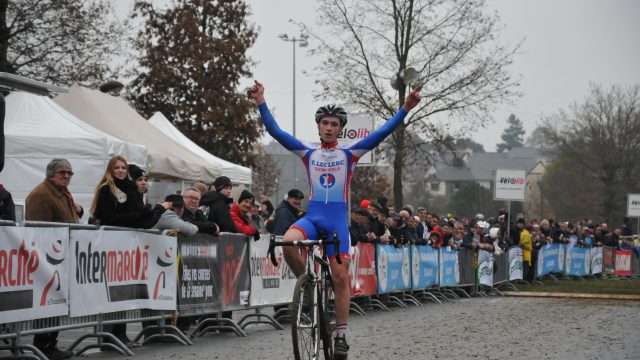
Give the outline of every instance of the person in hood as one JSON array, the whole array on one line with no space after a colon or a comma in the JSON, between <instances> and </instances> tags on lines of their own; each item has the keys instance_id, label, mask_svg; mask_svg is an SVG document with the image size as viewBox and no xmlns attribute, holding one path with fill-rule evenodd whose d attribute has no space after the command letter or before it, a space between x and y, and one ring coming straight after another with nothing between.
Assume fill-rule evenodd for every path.
<instances>
[{"instance_id":1,"label":"person in hood","mask_svg":"<svg viewBox=\"0 0 640 360\"><path fill-rule=\"evenodd\" d=\"M200 208L206 215L208 220L217 224L220 229L220 232L237 233L238 231L232 218L230 212L230 206L233 202L233 198L231 196L232 187L233 187L231 180L225 176L217 177L211 187L211 191L205 192L202 196L200 203Z\"/></svg>"},{"instance_id":2,"label":"person in hood","mask_svg":"<svg viewBox=\"0 0 640 360\"><path fill-rule=\"evenodd\" d=\"M243 190L239 198L237 203L233 203L230 212L238 232L246 235L253 236L254 240L259 240L260 236L259 230L252 226L250 216L251 211L255 202L254 196L247 190Z\"/></svg>"}]
</instances>

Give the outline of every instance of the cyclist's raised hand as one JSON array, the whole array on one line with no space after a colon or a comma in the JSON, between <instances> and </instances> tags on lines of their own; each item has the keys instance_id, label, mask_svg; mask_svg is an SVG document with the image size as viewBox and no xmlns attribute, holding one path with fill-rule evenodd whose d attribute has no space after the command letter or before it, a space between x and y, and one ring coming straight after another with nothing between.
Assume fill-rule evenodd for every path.
<instances>
[{"instance_id":1,"label":"cyclist's raised hand","mask_svg":"<svg viewBox=\"0 0 640 360\"><path fill-rule=\"evenodd\" d=\"M414 88L407 97L403 106L404 109L408 112L412 109L420 102L421 98L420 91L422 90L422 86L417 86L419 87Z\"/></svg>"},{"instance_id":2,"label":"cyclist's raised hand","mask_svg":"<svg viewBox=\"0 0 640 360\"><path fill-rule=\"evenodd\" d=\"M248 94L249 96L255 100L257 105L259 105L265 102L264 93L264 85L256 80L254 80L255 84L249 89Z\"/></svg>"}]
</instances>

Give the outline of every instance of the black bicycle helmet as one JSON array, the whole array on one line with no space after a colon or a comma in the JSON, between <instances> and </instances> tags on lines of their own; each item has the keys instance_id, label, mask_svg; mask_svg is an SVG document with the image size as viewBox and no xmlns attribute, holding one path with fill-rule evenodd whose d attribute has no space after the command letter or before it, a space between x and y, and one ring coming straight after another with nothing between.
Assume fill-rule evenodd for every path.
<instances>
[{"instance_id":1,"label":"black bicycle helmet","mask_svg":"<svg viewBox=\"0 0 640 360\"><path fill-rule=\"evenodd\" d=\"M341 127L344 127L347 123L347 113L343 108L338 106L334 104L327 104L329 105L322 106L318 108L315 115L315 120L318 124L322 118L328 116L334 116L340 119Z\"/></svg>"}]
</instances>

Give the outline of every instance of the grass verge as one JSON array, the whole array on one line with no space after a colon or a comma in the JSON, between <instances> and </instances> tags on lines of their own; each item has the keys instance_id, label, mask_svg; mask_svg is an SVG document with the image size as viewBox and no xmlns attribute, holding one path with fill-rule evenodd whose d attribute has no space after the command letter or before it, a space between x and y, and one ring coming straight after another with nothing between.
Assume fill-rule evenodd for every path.
<instances>
[{"instance_id":1,"label":"grass verge","mask_svg":"<svg viewBox=\"0 0 640 360\"><path fill-rule=\"evenodd\" d=\"M534 285L516 284L517 288L521 291L532 292L547 292L570 293L599 294L612 294L635 295L640 295L640 279L632 280L628 281L624 280L606 279L589 279L584 281L574 280L559 280L556 282L550 279L545 279L542 285Z\"/></svg>"}]
</instances>

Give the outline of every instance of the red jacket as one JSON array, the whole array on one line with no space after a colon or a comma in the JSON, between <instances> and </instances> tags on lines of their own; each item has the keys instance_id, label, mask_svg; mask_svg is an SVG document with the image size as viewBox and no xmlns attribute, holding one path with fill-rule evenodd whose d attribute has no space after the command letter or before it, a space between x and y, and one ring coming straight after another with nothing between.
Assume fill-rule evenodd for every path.
<instances>
[{"instance_id":1,"label":"red jacket","mask_svg":"<svg viewBox=\"0 0 640 360\"><path fill-rule=\"evenodd\" d=\"M230 212L232 218L237 229L239 233L242 233L248 235L253 235L257 233L257 229L250 225L250 220L247 215L243 214L238 204L233 202Z\"/></svg>"}]
</instances>

